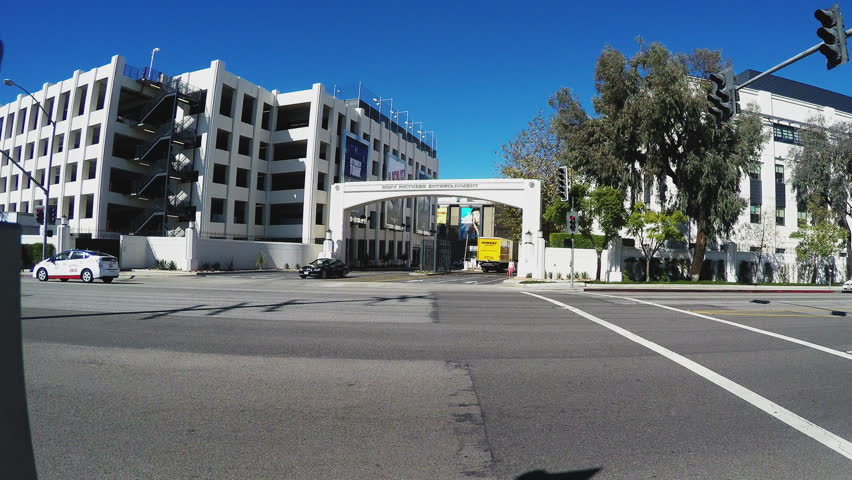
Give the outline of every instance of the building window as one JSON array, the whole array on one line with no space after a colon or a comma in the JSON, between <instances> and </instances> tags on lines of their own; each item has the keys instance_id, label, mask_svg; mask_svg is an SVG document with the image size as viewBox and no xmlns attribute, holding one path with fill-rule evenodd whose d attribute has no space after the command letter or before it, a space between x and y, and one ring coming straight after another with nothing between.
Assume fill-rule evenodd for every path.
<instances>
[{"instance_id":1,"label":"building window","mask_svg":"<svg viewBox=\"0 0 852 480\"><path fill-rule=\"evenodd\" d=\"M68 111L70 100L70 92L65 92L60 95L60 108L62 109L62 113L59 120L66 120L68 115Z\"/></svg>"},{"instance_id":2,"label":"building window","mask_svg":"<svg viewBox=\"0 0 852 480\"><path fill-rule=\"evenodd\" d=\"M77 116L85 114L86 105L87 91L88 86L85 85L78 88L77 93L77 105L76 114Z\"/></svg>"},{"instance_id":3,"label":"building window","mask_svg":"<svg viewBox=\"0 0 852 480\"><path fill-rule=\"evenodd\" d=\"M266 174L258 171L257 175L256 188L259 191L265 191L266 189Z\"/></svg>"},{"instance_id":4,"label":"building window","mask_svg":"<svg viewBox=\"0 0 852 480\"><path fill-rule=\"evenodd\" d=\"M324 205L320 203L316 204L315 225L323 225L324 215Z\"/></svg>"},{"instance_id":5,"label":"building window","mask_svg":"<svg viewBox=\"0 0 852 480\"><path fill-rule=\"evenodd\" d=\"M246 224L246 202L242 201L234 201L234 224Z\"/></svg>"},{"instance_id":6,"label":"building window","mask_svg":"<svg viewBox=\"0 0 852 480\"><path fill-rule=\"evenodd\" d=\"M784 167L785 166L776 164L775 167L775 179L776 183L784 183Z\"/></svg>"},{"instance_id":7,"label":"building window","mask_svg":"<svg viewBox=\"0 0 852 480\"><path fill-rule=\"evenodd\" d=\"M236 183L236 187L241 187L248 188L249 182L249 177L250 171L247 169L237 168Z\"/></svg>"},{"instance_id":8,"label":"building window","mask_svg":"<svg viewBox=\"0 0 852 480\"><path fill-rule=\"evenodd\" d=\"M325 130L329 130L329 123L331 112L331 108L327 105L323 105L322 118L321 128Z\"/></svg>"},{"instance_id":9,"label":"building window","mask_svg":"<svg viewBox=\"0 0 852 480\"><path fill-rule=\"evenodd\" d=\"M14 174L11 178L11 182L9 190L12 191L16 191L18 190L19 176Z\"/></svg>"},{"instance_id":10,"label":"building window","mask_svg":"<svg viewBox=\"0 0 852 480\"><path fill-rule=\"evenodd\" d=\"M53 172L51 184L53 185L58 184L60 183L61 175L60 177L61 171L60 167L53 167Z\"/></svg>"},{"instance_id":11,"label":"building window","mask_svg":"<svg viewBox=\"0 0 852 480\"><path fill-rule=\"evenodd\" d=\"M64 141L64 134L59 134L54 137L54 153L60 153L63 151Z\"/></svg>"},{"instance_id":12,"label":"building window","mask_svg":"<svg viewBox=\"0 0 852 480\"><path fill-rule=\"evenodd\" d=\"M81 141L81 130L78 129L71 132L71 138L70 136L71 142L70 141L71 144L70 149L76 149L80 147Z\"/></svg>"},{"instance_id":13,"label":"building window","mask_svg":"<svg viewBox=\"0 0 852 480\"><path fill-rule=\"evenodd\" d=\"M210 220L211 222L224 223L225 221L225 199L219 198L211 198L211 209Z\"/></svg>"},{"instance_id":14,"label":"building window","mask_svg":"<svg viewBox=\"0 0 852 480\"><path fill-rule=\"evenodd\" d=\"M317 190L324 191L326 191L326 180L327 176L326 174L322 172L318 172L317 181Z\"/></svg>"},{"instance_id":15,"label":"building window","mask_svg":"<svg viewBox=\"0 0 852 480\"><path fill-rule=\"evenodd\" d=\"M234 94L236 89L223 84L222 92L220 100L220 106L219 113L227 117L232 117Z\"/></svg>"},{"instance_id":16,"label":"building window","mask_svg":"<svg viewBox=\"0 0 852 480\"><path fill-rule=\"evenodd\" d=\"M241 121L247 124L254 125L255 102L255 98L248 95L244 93L242 105Z\"/></svg>"},{"instance_id":17,"label":"building window","mask_svg":"<svg viewBox=\"0 0 852 480\"><path fill-rule=\"evenodd\" d=\"M377 139L374 139L373 144L373 150L378 152L379 151L380 151L381 146L381 142Z\"/></svg>"},{"instance_id":18,"label":"building window","mask_svg":"<svg viewBox=\"0 0 852 480\"><path fill-rule=\"evenodd\" d=\"M756 164L750 167L749 170L749 175L751 179L756 180L760 180L760 175L761 165L760 163L756 163Z\"/></svg>"},{"instance_id":19,"label":"building window","mask_svg":"<svg viewBox=\"0 0 852 480\"><path fill-rule=\"evenodd\" d=\"M755 246L751 246L749 249L750 252L754 253L758 253L760 252L760 248Z\"/></svg>"},{"instance_id":20,"label":"building window","mask_svg":"<svg viewBox=\"0 0 852 480\"><path fill-rule=\"evenodd\" d=\"M270 120L272 109L272 105L265 103L263 103L263 110L262 115L261 128L265 130L270 130Z\"/></svg>"},{"instance_id":21,"label":"building window","mask_svg":"<svg viewBox=\"0 0 852 480\"><path fill-rule=\"evenodd\" d=\"M371 174L374 176L381 178L381 174L380 163L376 161L375 161L373 162L372 163L372 169Z\"/></svg>"},{"instance_id":22,"label":"building window","mask_svg":"<svg viewBox=\"0 0 852 480\"><path fill-rule=\"evenodd\" d=\"M77 166L76 162L71 164L66 165L66 181L68 182L72 182L76 181L77 177Z\"/></svg>"},{"instance_id":23,"label":"building window","mask_svg":"<svg viewBox=\"0 0 852 480\"><path fill-rule=\"evenodd\" d=\"M776 254L785 254L786 250L783 248L776 248L775 251Z\"/></svg>"},{"instance_id":24,"label":"building window","mask_svg":"<svg viewBox=\"0 0 852 480\"><path fill-rule=\"evenodd\" d=\"M33 158L34 157L35 143L31 142L27 144L26 149L26 159L29 160Z\"/></svg>"},{"instance_id":25,"label":"building window","mask_svg":"<svg viewBox=\"0 0 852 480\"><path fill-rule=\"evenodd\" d=\"M38 124L39 111L37 107L33 106L30 117L30 122L29 131L35 130L37 128Z\"/></svg>"},{"instance_id":26,"label":"building window","mask_svg":"<svg viewBox=\"0 0 852 480\"><path fill-rule=\"evenodd\" d=\"M760 207L759 205L751 204L750 207L750 223L755 224L760 223Z\"/></svg>"},{"instance_id":27,"label":"building window","mask_svg":"<svg viewBox=\"0 0 852 480\"><path fill-rule=\"evenodd\" d=\"M261 142L260 141L259 146L258 158L262 160L268 160L269 148L269 144L265 142Z\"/></svg>"},{"instance_id":28,"label":"building window","mask_svg":"<svg viewBox=\"0 0 852 480\"><path fill-rule=\"evenodd\" d=\"M22 109L21 109L19 113L18 118L19 125L18 134L22 134L25 132L26 122L26 117L27 109L26 108Z\"/></svg>"},{"instance_id":29,"label":"building window","mask_svg":"<svg viewBox=\"0 0 852 480\"><path fill-rule=\"evenodd\" d=\"M785 225L785 209L783 208L776 208L776 215L775 213L776 221L776 225Z\"/></svg>"},{"instance_id":30,"label":"building window","mask_svg":"<svg viewBox=\"0 0 852 480\"><path fill-rule=\"evenodd\" d=\"M242 155L249 156L251 155L252 143L252 139L244 136L240 136L239 138L238 153Z\"/></svg>"},{"instance_id":31,"label":"building window","mask_svg":"<svg viewBox=\"0 0 852 480\"><path fill-rule=\"evenodd\" d=\"M49 149L48 139L41 139L39 145L40 156L47 156L48 154L48 147Z\"/></svg>"},{"instance_id":32,"label":"building window","mask_svg":"<svg viewBox=\"0 0 852 480\"><path fill-rule=\"evenodd\" d=\"M220 150L229 151L230 147L230 132L220 129L217 131L216 144L216 148Z\"/></svg>"},{"instance_id":33,"label":"building window","mask_svg":"<svg viewBox=\"0 0 852 480\"><path fill-rule=\"evenodd\" d=\"M107 79L103 79L96 82L95 86L96 94L95 92L96 97L95 99L96 101L94 110L96 111L104 108L106 95Z\"/></svg>"},{"instance_id":34,"label":"building window","mask_svg":"<svg viewBox=\"0 0 852 480\"><path fill-rule=\"evenodd\" d=\"M801 141L799 133L799 129L794 127L775 123L773 127L774 140L779 142L791 144L800 145Z\"/></svg>"},{"instance_id":35,"label":"building window","mask_svg":"<svg viewBox=\"0 0 852 480\"><path fill-rule=\"evenodd\" d=\"M264 225L264 209L263 204L259 203L255 203L255 210L254 225Z\"/></svg>"},{"instance_id":36,"label":"building window","mask_svg":"<svg viewBox=\"0 0 852 480\"><path fill-rule=\"evenodd\" d=\"M323 160L328 160L328 152L329 146L328 144L324 142L320 142L319 158Z\"/></svg>"},{"instance_id":37,"label":"building window","mask_svg":"<svg viewBox=\"0 0 852 480\"><path fill-rule=\"evenodd\" d=\"M94 145L99 144L100 140L100 135L101 129L100 125L96 125L89 127L87 138L88 136L87 143L89 145Z\"/></svg>"},{"instance_id":38,"label":"building window","mask_svg":"<svg viewBox=\"0 0 852 480\"><path fill-rule=\"evenodd\" d=\"M83 203L83 211L82 218L93 218L94 195L82 195L81 199Z\"/></svg>"},{"instance_id":39,"label":"building window","mask_svg":"<svg viewBox=\"0 0 852 480\"><path fill-rule=\"evenodd\" d=\"M96 176L96 169L97 167L96 160L93 159L84 161L84 168L85 172L84 180L90 179L94 179Z\"/></svg>"},{"instance_id":40,"label":"building window","mask_svg":"<svg viewBox=\"0 0 852 480\"><path fill-rule=\"evenodd\" d=\"M270 204L270 214L269 225L297 225L302 223L303 205L302 203L288 203L284 204Z\"/></svg>"},{"instance_id":41,"label":"building window","mask_svg":"<svg viewBox=\"0 0 852 480\"><path fill-rule=\"evenodd\" d=\"M227 184L227 174L228 168L226 165L218 164L214 164L213 177L213 183Z\"/></svg>"}]
</instances>

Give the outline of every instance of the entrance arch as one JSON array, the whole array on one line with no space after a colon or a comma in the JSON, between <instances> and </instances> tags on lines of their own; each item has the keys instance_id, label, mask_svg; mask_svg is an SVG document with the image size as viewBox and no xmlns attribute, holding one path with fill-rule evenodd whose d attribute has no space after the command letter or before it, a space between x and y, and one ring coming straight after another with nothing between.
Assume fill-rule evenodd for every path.
<instances>
[{"instance_id":1,"label":"entrance arch","mask_svg":"<svg viewBox=\"0 0 852 480\"><path fill-rule=\"evenodd\" d=\"M473 198L508 205L522 210L522 240L519 250L518 275L522 277L530 273L533 278L544 278L544 241L541 230L541 186L539 180L521 179L485 179L451 180L374 181L337 183L332 185L329 200L329 217L328 228L331 232L330 241L325 242L323 256L346 259L346 244L344 240L349 233L348 211L353 208L386 200L414 197L435 197L444 196Z\"/></svg>"}]
</instances>

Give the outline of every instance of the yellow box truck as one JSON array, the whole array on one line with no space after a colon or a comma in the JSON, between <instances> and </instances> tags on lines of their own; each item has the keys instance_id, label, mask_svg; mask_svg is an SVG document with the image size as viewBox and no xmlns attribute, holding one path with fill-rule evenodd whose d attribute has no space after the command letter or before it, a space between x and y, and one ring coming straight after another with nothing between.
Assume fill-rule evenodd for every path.
<instances>
[{"instance_id":1,"label":"yellow box truck","mask_svg":"<svg viewBox=\"0 0 852 480\"><path fill-rule=\"evenodd\" d=\"M477 259L479 266L483 272L504 272L508 269L509 263L514 260L514 246L512 241L504 238L494 237L479 237L477 247Z\"/></svg>"}]
</instances>

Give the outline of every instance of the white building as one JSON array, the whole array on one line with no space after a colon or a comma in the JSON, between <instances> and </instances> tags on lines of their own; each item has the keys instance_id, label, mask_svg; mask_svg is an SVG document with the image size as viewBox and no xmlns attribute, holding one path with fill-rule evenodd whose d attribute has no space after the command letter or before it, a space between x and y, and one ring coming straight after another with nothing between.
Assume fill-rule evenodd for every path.
<instances>
[{"instance_id":1,"label":"white building","mask_svg":"<svg viewBox=\"0 0 852 480\"><path fill-rule=\"evenodd\" d=\"M753 103L759 108L768 140L764 145L760 158L761 166L741 180L741 191L750 206L741 216L730 239L737 245L736 265L728 265L730 279L741 274L740 263L757 263L759 255L763 270L776 281L796 281L795 248L799 241L789 236L798 229L798 219L807 218L806 205L798 201L796 192L791 183L792 169L789 162L792 150L798 148L800 126L821 115L827 123L852 122L852 97L770 74L739 91L739 103L742 108ZM708 239L707 259L711 261L730 260L723 251L725 239ZM837 270L833 281L845 278L845 252L839 251L836 260ZM659 209L656 192L645 190L644 201ZM747 70L737 76L737 85L761 73ZM674 255L686 246L683 242L670 242L670 251L666 255ZM687 234L687 242L694 242L694 224ZM638 256L637 250L625 250L625 256ZM752 276L757 275L752 265ZM820 278L824 278L825 272L820 272Z\"/></svg>"},{"instance_id":2,"label":"white building","mask_svg":"<svg viewBox=\"0 0 852 480\"><path fill-rule=\"evenodd\" d=\"M212 61L209 68L172 77L126 64L123 57L114 56L109 64L85 72L76 70L71 78L55 84L47 83L33 94L56 120L56 135L52 140L49 121L28 96L20 94L14 102L0 107L0 148L40 180L45 178L51 148L54 154L50 171L50 204L59 206L57 216L67 218L73 235L115 239L120 234L180 236L192 221L201 237L312 243L322 243L326 235L330 184L341 181L344 137L357 137L366 148L367 168L362 180L384 180L392 159L397 179L437 178L439 167L433 133L414 128L407 116L361 86L347 90L317 83L306 90L291 92L269 91L225 70L222 61ZM435 228L432 214L416 223L414 202L409 201L387 216L380 205L369 205L352 218L358 249L349 260L358 264L385 259L398 262L415 252L422 238ZM0 212L33 213L45 197L3 155L0 168Z\"/></svg>"}]
</instances>

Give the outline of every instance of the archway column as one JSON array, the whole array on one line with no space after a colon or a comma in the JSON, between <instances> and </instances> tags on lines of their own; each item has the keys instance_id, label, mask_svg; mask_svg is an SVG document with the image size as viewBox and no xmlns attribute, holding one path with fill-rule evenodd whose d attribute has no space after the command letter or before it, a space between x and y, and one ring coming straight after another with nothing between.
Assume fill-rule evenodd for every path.
<instances>
[{"instance_id":1,"label":"archway column","mask_svg":"<svg viewBox=\"0 0 852 480\"><path fill-rule=\"evenodd\" d=\"M322 256L343 259L347 258L345 240L348 229L348 210L359 206L392 199L429 196L450 196L474 198L512 206L522 210L522 230L519 255L518 275L522 277L529 274L534 278L542 278L544 274L544 241L541 230L541 181L524 179L472 179L468 180L425 180L346 182L332 185L329 203L329 220L330 240L325 241Z\"/></svg>"}]
</instances>

